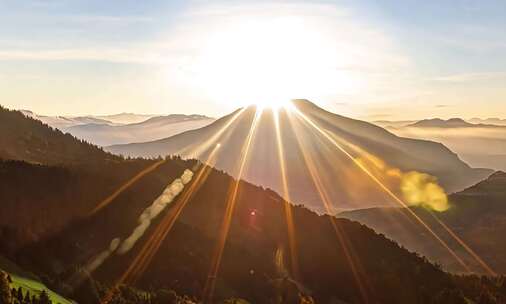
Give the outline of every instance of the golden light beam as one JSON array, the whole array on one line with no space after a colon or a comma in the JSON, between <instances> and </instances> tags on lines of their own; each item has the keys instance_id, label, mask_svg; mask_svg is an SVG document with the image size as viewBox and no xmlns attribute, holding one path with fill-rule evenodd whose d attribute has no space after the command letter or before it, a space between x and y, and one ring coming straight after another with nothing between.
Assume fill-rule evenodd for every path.
<instances>
[{"instance_id":1,"label":"golden light beam","mask_svg":"<svg viewBox=\"0 0 506 304\"><path fill-rule=\"evenodd\" d=\"M110 195L98 204L93 210L88 213L88 216L91 216L108 205L118 196L124 191L144 176L154 170L159 166L165 162L165 160L161 160L144 169L138 173L133 177L126 182Z\"/></svg>"},{"instance_id":2,"label":"golden light beam","mask_svg":"<svg viewBox=\"0 0 506 304\"><path fill-rule=\"evenodd\" d=\"M202 185L212 170L210 166L202 163L202 167L196 177L188 188L184 190L184 192L181 198L177 200L176 204L169 210L160 222L151 236L146 242L139 253L134 259L127 269L102 299L100 303L105 304L110 302L114 294L114 290L120 285L126 282L130 282L139 277L139 275L143 273L158 250L161 244L179 216L184 207L190 199ZM221 145L216 145L206 162L211 162L220 146Z\"/></svg>"},{"instance_id":3,"label":"golden light beam","mask_svg":"<svg viewBox=\"0 0 506 304\"><path fill-rule=\"evenodd\" d=\"M254 117L240 157L240 167L236 178L233 182L229 191L225 213L216 247L211 262L211 267L204 287L202 299L203 299L203 303L211 303L212 301L217 276L220 266L224 248L227 239L233 213L238 193L239 187L251 145L259 119L262 114L262 110L258 108L257 109Z\"/></svg>"},{"instance_id":4,"label":"golden light beam","mask_svg":"<svg viewBox=\"0 0 506 304\"><path fill-rule=\"evenodd\" d=\"M339 150L353 161L353 163L357 166L367 175L384 191L393 199L403 207L428 231L450 254L456 259L458 263L462 265L466 271L470 272L469 268L457 254L449 247L447 243L436 234L415 212L410 209L406 203L402 200L387 187L373 174L361 163L359 162L340 145L326 132L319 127L311 120L297 109L294 109L294 113L295 113L321 134L335 146Z\"/></svg>"},{"instance_id":5,"label":"golden light beam","mask_svg":"<svg viewBox=\"0 0 506 304\"><path fill-rule=\"evenodd\" d=\"M298 263L297 247L294 223L291 204L289 202L291 201L290 196L288 185L284 153L284 150L282 142L281 130L279 120L279 112L276 108L272 110L273 115L275 128L278 156L280 167L283 194L285 198L284 203L284 208L287 227L290 254L291 258L291 266L292 274L297 281L300 281L300 273Z\"/></svg>"},{"instance_id":6,"label":"golden light beam","mask_svg":"<svg viewBox=\"0 0 506 304\"><path fill-rule=\"evenodd\" d=\"M345 235L340 229L333 216L329 216L329 219L345 255L345 257L351 270L356 284L359 290L363 303L368 303L368 293L365 284L362 279L366 280L366 275L359 261L356 260L352 247ZM318 174L318 171L310 155L303 149L301 141L296 130L294 130L295 138L304 159L305 164L308 169L313 182L322 201L326 210L330 214L331 212L331 201ZM290 120L291 129L293 129L293 122Z\"/></svg>"},{"instance_id":7,"label":"golden light beam","mask_svg":"<svg viewBox=\"0 0 506 304\"><path fill-rule=\"evenodd\" d=\"M244 112L247 108L241 108L231 117L221 129L216 132L208 139L204 142L199 144L197 147L193 148L193 146L188 146L184 148L180 151L180 154L185 154L189 156L194 158L198 158L203 153L210 147L218 142L221 137L231 126Z\"/></svg>"}]
</instances>

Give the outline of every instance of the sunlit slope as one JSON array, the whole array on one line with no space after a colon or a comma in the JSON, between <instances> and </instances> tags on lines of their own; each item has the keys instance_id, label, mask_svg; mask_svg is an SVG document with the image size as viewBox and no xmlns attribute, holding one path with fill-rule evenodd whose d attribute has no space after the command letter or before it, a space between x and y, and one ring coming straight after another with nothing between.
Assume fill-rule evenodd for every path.
<instances>
[{"instance_id":1,"label":"sunlit slope","mask_svg":"<svg viewBox=\"0 0 506 304\"><path fill-rule=\"evenodd\" d=\"M243 176L248 181L274 189L279 193L283 193L278 140L282 147L290 199L322 211L321 199L310 173L311 169L317 173L322 187L328 192L336 210L384 205L391 205L391 199L387 196L341 151L320 132L322 130L340 142L358 160L372 155L394 168L407 172L414 170L436 176L448 192L462 189L486 177L491 171L471 168L463 162L452 152L443 145L433 142L398 137L381 128L363 121L351 119L328 112L305 100L298 100L294 102L295 109L281 109L277 114L265 109L259 116L257 109L252 107L240 110L222 118L207 127L187 132L162 140L152 142L106 147L107 151L125 155L150 157L169 154L180 154L187 157L197 157L202 160L206 159L213 144L220 143L222 147L215 166L237 176L236 165L244 154L245 139L250 133L254 133ZM315 125L308 124L297 111L310 120ZM257 115L258 120L254 131L251 127ZM395 192L400 187L394 182L391 186ZM276 131L276 119L279 123L279 137Z\"/></svg>"},{"instance_id":2,"label":"sunlit slope","mask_svg":"<svg viewBox=\"0 0 506 304\"><path fill-rule=\"evenodd\" d=\"M435 215L447 225L489 264L497 272L506 274L506 247L503 240L506 232L506 173L497 172L485 180L463 191L449 196L451 206L449 210ZM419 226L413 224L402 209L386 208L373 208L342 213L339 216L359 221L395 240L407 248L419 252L433 260L438 261L447 269L454 271L462 271L461 266L457 264L453 258ZM422 208L413 208L413 211L425 220L441 235L445 236L452 248L465 258L474 271L482 273L483 269L457 244L449 238L444 229L428 211Z\"/></svg>"}]
</instances>

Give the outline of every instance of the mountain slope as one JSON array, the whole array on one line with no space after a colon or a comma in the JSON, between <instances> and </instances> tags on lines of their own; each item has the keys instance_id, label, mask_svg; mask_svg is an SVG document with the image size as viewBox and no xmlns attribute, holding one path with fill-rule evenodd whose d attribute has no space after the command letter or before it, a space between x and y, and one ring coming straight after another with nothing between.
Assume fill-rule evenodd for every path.
<instances>
[{"instance_id":1,"label":"mountain slope","mask_svg":"<svg viewBox=\"0 0 506 304\"><path fill-rule=\"evenodd\" d=\"M63 130L70 133L78 138L83 139L101 146L116 144L130 143L144 141L155 140L180 133L186 131L203 127L213 122L213 119L202 115L191 115L173 114L173 115L153 117L141 122L122 125L98 124L87 124L72 126Z\"/></svg>"},{"instance_id":2,"label":"mountain slope","mask_svg":"<svg viewBox=\"0 0 506 304\"><path fill-rule=\"evenodd\" d=\"M474 250L497 272L506 274L506 247L502 241L506 232L506 172L496 172L487 179L463 191L453 194L449 197L452 207L447 211L435 215L443 222ZM423 234L427 234L420 225L414 225L406 218L407 213L404 209L390 208L372 208L341 213L339 216L359 221L392 239L397 241L408 249L418 252L428 257L432 260L438 261L448 269L454 271L464 271L445 250L441 250L438 244ZM450 246L465 259L473 271L483 273L484 269L456 243L451 241L445 230L425 208L412 208L412 210L438 233L445 236L449 241Z\"/></svg>"},{"instance_id":3,"label":"mountain slope","mask_svg":"<svg viewBox=\"0 0 506 304\"><path fill-rule=\"evenodd\" d=\"M414 170L431 174L438 178L447 191L454 191L465 188L487 176L491 171L471 168L444 146L438 143L398 137L381 128L365 122L351 119L328 112L305 100L298 100L293 103L299 112L284 110L279 112L280 137L289 189L289 195L284 195L297 203L303 203L315 210L324 211L318 189L319 185L326 189L328 198L334 203L334 209L364 208L368 206L391 205L391 200L346 154L341 151L324 135L313 126L315 125L335 139L357 160L368 159L370 155L380 159L391 167L406 171ZM247 108L228 115L203 128L183 133L166 139L144 143L111 146L104 148L113 153L134 156L153 156L172 154L197 157L202 160L206 160L212 147L217 143L221 143L220 152L217 156L216 167L237 176L238 168L245 151L246 140L254 122L256 108ZM258 120L247 156L247 163L242 176L245 180L274 189L283 194L283 189L276 130L275 115L269 111L264 111ZM301 116L293 113L303 113L314 125L308 124ZM318 186L313 182L315 174L319 177ZM393 186L397 192L398 186L393 180Z\"/></svg>"}]
</instances>

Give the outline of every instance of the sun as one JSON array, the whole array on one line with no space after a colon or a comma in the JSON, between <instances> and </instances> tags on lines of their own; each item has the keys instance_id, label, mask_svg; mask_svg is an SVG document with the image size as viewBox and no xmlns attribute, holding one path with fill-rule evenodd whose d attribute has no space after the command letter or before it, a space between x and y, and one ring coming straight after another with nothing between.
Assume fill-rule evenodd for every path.
<instances>
[{"instance_id":1,"label":"sun","mask_svg":"<svg viewBox=\"0 0 506 304\"><path fill-rule=\"evenodd\" d=\"M332 38L325 35L325 31L301 17L287 15L266 17L258 16L230 21L223 26L206 33L207 37L204 45L194 59L192 71L192 80L200 91L214 101L235 107L253 104L263 108L278 108L286 106L294 98L318 98L319 95L332 93L350 83L349 75L335 68L337 64L335 49L332 45Z\"/></svg>"}]
</instances>

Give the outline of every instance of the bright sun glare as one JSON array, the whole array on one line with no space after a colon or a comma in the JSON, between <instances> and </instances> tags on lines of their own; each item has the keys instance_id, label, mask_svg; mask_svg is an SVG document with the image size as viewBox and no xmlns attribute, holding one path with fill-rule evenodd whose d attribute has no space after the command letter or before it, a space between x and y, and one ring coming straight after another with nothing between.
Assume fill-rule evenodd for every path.
<instances>
[{"instance_id":1,"label":"bright sun glare","mask_svg":"<svg viewBox=\"0 0 506 304\"><path fill-rule=\"evenodd\" d=\"M194 62L192 74L199 88L213 100L235 106L254 104L263 107L282 107L295 98L311 98L339 90L354 88L356 85L351 76L335 67L347 59L337 57L331 38L320 28L301 17L292 16L278 17L258 17L249 19L231 21L221 28L213 30L206 39L206 43Z\"/></svg>"}]
</instances>

